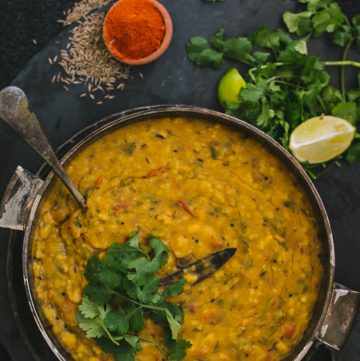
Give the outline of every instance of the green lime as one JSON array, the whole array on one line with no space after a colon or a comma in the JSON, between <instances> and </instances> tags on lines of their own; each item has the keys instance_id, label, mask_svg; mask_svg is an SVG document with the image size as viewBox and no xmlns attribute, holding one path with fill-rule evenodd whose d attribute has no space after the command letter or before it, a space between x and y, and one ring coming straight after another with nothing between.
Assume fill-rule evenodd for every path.
<instances>
[{"instance_id":1,"label":"green lime","mask_svg":"<svg viewBox=\"0 0 360 361\"><path fill-rule=\"evenodd\" d=\"M240 89L245 87L246 83L245 81L236 68L231 68L223 75L219 82L217 91L218 95L218 99L223 108L225 108L227 103L228 104L236 105L240 103L239 102L238 96Z\"/></svg>"},{"instance_id":2,"label":"green lime","mask_svg":"<svg viewBox=\"0 0 360 361\"><path fill-rule=\"evenodd\" d=\"M302 123L291 133L289 146L292 152L297 159L302 162L306 161L312 164L322 163L330 160L336 157L345 151L350 145L353 139L356 130L354 126L344 119L331 116L319 116L310 119Z\"/></svg>"}]
</instances>

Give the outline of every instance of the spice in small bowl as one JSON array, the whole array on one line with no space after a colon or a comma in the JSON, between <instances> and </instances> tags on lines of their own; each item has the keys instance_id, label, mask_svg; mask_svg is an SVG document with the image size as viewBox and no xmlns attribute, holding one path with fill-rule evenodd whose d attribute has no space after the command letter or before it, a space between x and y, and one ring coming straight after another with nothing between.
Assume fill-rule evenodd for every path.
<instances>
[{"instance_id":1,"label":"spice in small bowl","mask_svg":"<svg viewBox=\"0 0 360 361\"><path fill-rule=\"evenodd\" d=\"M112 6L105 18L103 28L103 35L104 41L109 51L115 58L124 63L131 65L141 65L149 63L155 60L163 54L169 46L172 36L173 31L172 22L169 14L165 7L155 0L120 0Z\"/></svg>"}]
</instances>

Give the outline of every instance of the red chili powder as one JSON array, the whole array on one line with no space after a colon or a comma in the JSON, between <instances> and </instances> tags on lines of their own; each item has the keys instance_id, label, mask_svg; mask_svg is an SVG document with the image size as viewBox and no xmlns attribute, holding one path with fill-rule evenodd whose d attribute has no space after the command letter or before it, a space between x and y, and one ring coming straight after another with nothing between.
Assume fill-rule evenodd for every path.
<instances>
[{"instance_id":1,"label":"red chili powder","mask_svg":"<svg viewBox=\"0 0 360 361\"><path fill-rule=\"evenodd\" d=\"M150 1L146 0L121 0L113 7L106 18L107 38L110 42L122 55L132 59L141 59L153 53L161 46L165 32L165 24L162 15Z\"/></svg>"}]
</instances>

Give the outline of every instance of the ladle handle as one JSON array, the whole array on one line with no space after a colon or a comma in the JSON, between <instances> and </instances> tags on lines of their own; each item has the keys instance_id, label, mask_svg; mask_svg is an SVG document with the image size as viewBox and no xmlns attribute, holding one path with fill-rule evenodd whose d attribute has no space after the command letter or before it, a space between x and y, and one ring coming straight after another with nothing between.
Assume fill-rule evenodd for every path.
<instances>
[{"instance_id":1,"label":"ladle handle","mask_svg":"<svg viewBox=\"0 0 360 361\"><path fill-rule=\"evenodd\" d=\"M21 89L11 86L3 89L0 93L0 117L22 137L52 168L55 173L59 177L83 208L85 208L85 200L81 194L72 182L68 175L67 175L44 134L38 119L28 108L28 102L25 94Z\"/></svg>"}]
</instances>

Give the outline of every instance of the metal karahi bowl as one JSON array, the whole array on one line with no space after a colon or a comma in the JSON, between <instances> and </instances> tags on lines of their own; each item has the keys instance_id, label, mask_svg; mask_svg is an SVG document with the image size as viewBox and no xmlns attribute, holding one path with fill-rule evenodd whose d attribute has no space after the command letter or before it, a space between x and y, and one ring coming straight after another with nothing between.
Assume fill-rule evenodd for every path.
<instances>
[{"instance_id":1,"label":"metal karahi bowl","mask_svg":"<svg viewBox=\"0 0 360 361\"><path fill-rule=\"evenodd\" d=\"M322 245L324 257L324 271L320 287L320 292L308 327L301 340L284 361L298 361L304 358L314 343L319 341L335 349L340 349L345 342L355 318L360 298L360 294L345 287L334 283L335 257L332 233L327 214L321 199L312 182L303 169L290 153L270 137L251 125L236 118L212 110L191 106L176 105L172 106L153 106L134 109L112 115L82 130L67 142L58 150L58 154L62 156L62 163L66 163L84 147L112 131L135 122L165 117L184 117L196 119L202 119L227 125L247 134L266 146L268 150L278 157L295 176L306 191L315 211L320 231L320 240ZM22 258L23 278L30 308L39 329L46 342L59 360L64 361L72 359L53 334L36 300L33 286L32 263L32 234L34 222L41 201L46 191L54 178L54 174L44 165L35 176L18 166L6 189L0 208L0 226L24 232Z\"/></svg>"}]
</instances>

